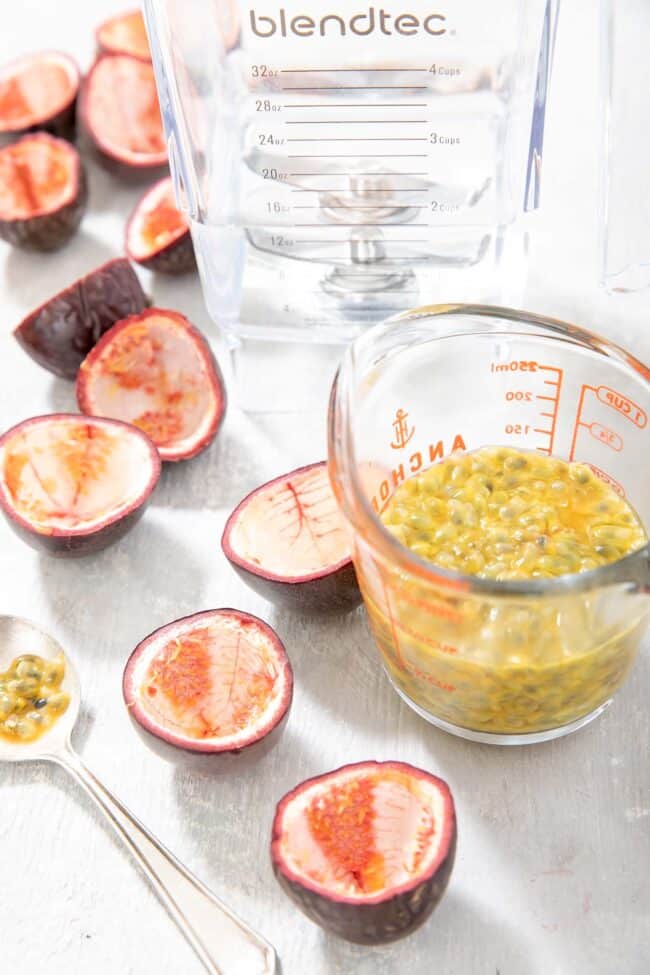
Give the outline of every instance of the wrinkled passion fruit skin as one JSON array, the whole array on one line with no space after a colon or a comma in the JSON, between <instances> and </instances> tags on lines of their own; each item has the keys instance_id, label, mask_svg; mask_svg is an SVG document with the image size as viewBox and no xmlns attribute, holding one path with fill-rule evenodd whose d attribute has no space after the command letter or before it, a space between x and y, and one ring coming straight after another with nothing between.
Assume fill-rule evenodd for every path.
<instances>
[{"instance_id":1,"label":"wrinkled passion fruit skin","mask_svg":"<svg viewBox=\"0 0 650 975\"><path fill-rule=\"evenodd\" d=\"M157 485L162 467L156 448L142 432L118 421L110 420L102 420L101 422L133 432L149 444L149 454L152 467L151 478L148 489L139 502L117 520L111 521L85 533L75 533L67 534L63 529L50 533L39 532L29 527L22 517L16 515L0 497L0 508L7 522L18 537L33 549L57 558L76 558L94 554L118 541L127 534L141 518ZM53 414L48 417L35 417L25 423L36 422L42 419L65 419L68 414ZM22 425L18 424L0 436L0 444ZM75 413L74 419L80 419Z\"/></svg>"},{"instance_id":2,"label":"wrinkled passion fruit skin","mask_svg":"<svg viewBox=\"0 0 650 975\"><path fill-rule=\"evenodd\" d=\"M74 379L83 360L102 335L119 320L142 311L148 306L148 300L133 269L126 259L118 258L103 265L77 281L42 305L24 319L14 331L14 336L30 357L50 372L67 379Z\"/></svg>"},{"instance_id":3,"label":"wrinkled passion fruit skin","mask_svg":"<svg viewBox=\"0 0 650 975\"><path fill-rule=\"evenodd\" d=\"M274 580L252 572L229 558L232 566L242 580L257 593L270 602L287 609L297 614L335 615L352 611L361 605L362 599L354 566L350 561L340 568L319 577L305 581L292 582Z\"/></svg>"},{"instance_id":4,"label":"wrinkled passion fruit skin","mask_svg":"<svg viewBox=\"0 0 650 975\"><path fill-rule=\"evenodd\" d=\"M137 258L129 251L129 257L141 266L153 272L171 275L180 275L196 270L197 265L195 253L189 228L184 234L152 254L147 258Z\"/></svg>"},{"instance_id":5,"label":"wrinkled passion fruit skin","mask_svg":"<svg viewBox=\"0 0 650 975\"><path fill-rule=\"evenodd\" d=\"M13 246L24 249L42 252L57 250L64 246L77 231L87 208L88 194L86 173L78 153L74 150L76 155L73 178L75 185L74 196L67 204L49 213L23 218L9 220L0 218L0 238ZM26 135L21 141L32 138ZM45 134L38 138L48 138Z\"/></svg>"},{"instance_id":6,"label":"wrinkled passion fruit skin","mask_svg":"<svg viewBox=\"0 0 650 975\"><path fill-rule=\"evenodd\" d=\"M332 772L306 780L284 796L277 805L272 831L271 858L275 876L283 890L310 919L335 935L351 942L373 946L395 941L413 932L427 920L444 894L454 865L457 841L457 829L454 802L450 789L442 779L402 762L380 762L366 761L342 767ZM356 770L380 773L382 768L389 766L435 783L445 797L445 826L438 824L449 836L444 854L429 867L420 880L407 889L387 890L384 897L374 903L346 899L335 892L328 896L318 890L307 881L303 883L285 866L281 848L284 812L286 807L312 785Z\"/></svg>"}]
</instances>

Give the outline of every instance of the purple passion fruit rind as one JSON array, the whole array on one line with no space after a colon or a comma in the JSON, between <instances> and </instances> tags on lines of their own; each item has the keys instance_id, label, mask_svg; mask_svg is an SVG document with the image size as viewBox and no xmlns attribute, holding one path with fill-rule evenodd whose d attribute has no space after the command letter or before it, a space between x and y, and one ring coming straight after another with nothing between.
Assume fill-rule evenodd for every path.
<instances>
[{"instance_id":1,"label":"purple passion fruit rind","mask_svg":"<svg viewBox=\"0 0 650 975\"><path fill-rule=\"evenodd\" d=\"M82 417L77 414L53 414L27 419L0 436L0 507L13 530L32 547L58 557L79 557L99 551L123 537L141 517L160 476L161 462L155 447L143 433L130 425L107 419ZM109 497L104 510L91 508L92 484ZM135 475L140 479L134 489L127 479Z\"/></svg>"},{"instance_id":2,"label":"purple passion fruit rind","mask_svg":"<svg viewBox=\"0 0 650 975\"><path fill-rule=\"evenodd\" d=\"M125 251L131 260L154 272L168 274L182 274L196 269L196 259L189 226L182 213L176 208L171 179L166 177L148 189L138 202L127 224L125 239Z\"/></svg>"},{"instance_id":3,"label":"purple passion fruit rind","mask_svg":"<svg viewBox=\"0 0 650 975\"><path fill-rule=\"evenodd\" d=\"M379 945L399 939L413 932L430 916L445 892L454 864L457 836L454 802L448 786L444 781L410 765L399 762L360 762L305 781L290 792L278 803L272 829L271 856L274 873L284 891L310 919L332 933L351 942L367 945ZM348 896L335 890L330 890L300 873L287 860L285 826L288 810L306 791L342 777L366 772L380 783L387 774L405 775L411 780L426 781L440 796L441 822L436 822L438 847L431 861L421 866L419 874L394 887L387 886L366 896ZM364 831L367 819L352 810L353 828ZM343 823L342 847L345 856L352 855ZM346 817L346 810L339 803L335 815ZM301 847L301 859L306 857L305 849Z\"/></svg>"},{"instance_id":4,"label":"purple passion fruit rind","mask_svg":"<svg viewBox=\"0 0 650 975\"><path fill-rule=\"evenodd\" d=\"M265 483L246 496L229 516L222 537L222 549L234 569L247 584L266 599L297 612L325 614L350 611L361 603L361 596L343 522L331 491L325 461L303 467Z\"/></svg>"},{"instance_id":5,"label":"purple passion fruit rind","mask_svg":"<svg viewBox=\"0 0 650 975\"><path fill-rule=\"evenodd\" d=\"M71 141L75 137L77 100L80 87L80 72L74 60L67 55L56 51L46 51L26 55L0 68L0 146L5 145L26 134L42 131ZM24 78L31 77L31 87L41 75L40 91L31 94L32 105L23 90ZM56 97L51 96L58 80ZM33 104L35 99L41 104Z\"/></svg>"},{"instance_id":6,"label":"purple passion fruit rind","mask_svg":"<svg viewBox=\"0 0 650 975\"><path fill-rule=\"evenodd\" d=\"M289 713L293 692L293 671L284 646L273 629L257 617L229 608L201 612L172 622L156 630L139 643L129 658L123 675L123 696L130 716L149 745L166 759L175 759L179 751L227 758L245 753L258 758L276 743Z\"/></svg>"},{"instance_id":7,"label":"purple passion fruit rind","mask_svg":"<svg viewBox=\"0 0 650 975\"><path fill-rule=\"evenodd\" d=\"M156 445L163 461L172 462L190 459L205 450L216 437L225 416L227 399L223 376L204 336L178 312L153 307L118 323L103 336L81 365L77 379L77 398L80 410L89 415L110 415L143 429Z\"/></svg>"},{"instance_id":8,"label":"purple passion fruit rind","mask_svg":"<svg viewBox=\"0 0 650 975\"><path fill-rule=\"evenodd\" d=\"M76 233L85 212L87 203L87 184L85 172L78 153L70 143L44 133L25 136L0 150L0 237L13 246L40 251L49 251L59 249ZM47 186L36 185L31 159L44 151L54 157L59 168L67 167L67 181L57 198L47 200ZM23 187L15 186L11 193L12 176L23 183ZM46 195L45 201L39 200L39 195Z\"/></svg>"},{"instance_id":9,"label":"purple passion fruit rind","mask_svg":"<svg viewBox=\"0 0 650 975\"><path fill-rule=\"evenodd\" d=\"M123 54L106 54L99 57L84 80L79 101L79 115L81 126L99 162L117 177L129 181L154 178L167 172L167 148L160 113L153 69L149 62Z\"/></svg>"},{"instance_id":10,"label":"purple passion fruit rind","mask_svg":"<svg viewBox=\"0 0 650 975\"><path fill-rule=\"evenodd\" d=\"M23 320L14 331L14 336L30 357L47 370L66 379L74 379L83 360L102 335L118 321L130 315L143 311L148 306L148 300L132 267L124 257L110 261L75 282L40 306Z\"/></svg>"}]
</instances>

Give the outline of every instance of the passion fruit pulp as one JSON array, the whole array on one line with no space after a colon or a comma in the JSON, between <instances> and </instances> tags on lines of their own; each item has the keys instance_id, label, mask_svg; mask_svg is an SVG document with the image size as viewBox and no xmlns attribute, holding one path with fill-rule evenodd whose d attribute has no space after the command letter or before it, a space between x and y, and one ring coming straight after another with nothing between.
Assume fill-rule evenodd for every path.
<instances>
[{"instance_id":1,"label":"passion fruit pulp","mask_svg":"<svg viewBox=\"0 0 650 975\"><path fill-rule=\"evenodd\" d=\"M0 68L0 143L11 141L18 136L38 130L44 130L54 135L69 139L74 138L76 105L80 84L80 74L76 63L66 55L52 50L26 55Z\"/></svg>"},{"instance_id":2,"label":"passion fruit pulp","mask_svg":"<svg viewBox=\"0 0 650 975\"><path fill-rule=\"evenodd\" d=\"M293 693L293 673L285 648L276 633L259 618L232 609L219 609L201 612L175 621L155 631L138 644L127 662L123 680L123 695L130 715L141 728L164 743L189 751L210 754L238 753L259 744L280 727L288 713Z\"/></svg>"},{"instance_id":3,"label":"passion fruit pulp","mask_svg":"<svg viewBox=\"0 0 650 975\"><path fill-rule=\"evenodd\" d=\"M248 585L267 599L298 611L324 613L350 610L361 603L361 596L352 562L348 538L331 489L326 462L319 462L296 470L269 481L244 498L229 517L222 536L222 549L233 567Z\"/></svg>"},{"instance_id":4,"label":"passion fruit pulp","mask_svg":"<svg viewBox=\"0 0 650 975\"><path fill-rule=\"evenodd\" d=\"M127 224L125 244L125 250L130 259L153 271L171 274L179 274L196 269L196 261L189 226L183 214L177 209L171 179L166 177L147 190L136 206Z\"/></svg>"},{"instance_id":5,"label":"passion fruit pulp","mask_svg":"<svg viewBox=\"0 0 650 975\"><path fill-rule=\"evenodd\" d=\"M144 20L140 10L133 10L105 20L96 30L96 40L98 49L100 53L126 54L145 61L151 61L151 55Z\"/></svg>"},{"instance_id":6,"label":"passion fruit pulp","mask_svg":"<svg viewBox=\"0 0 650 975\"><path fill-rule=\"evenodd\" d=\"M87 197L86 177L78 152L69 142L55 138L45 133L24 136L14 143L0 149L0 237L12 245L42 251L54 250L63 246L77 230L86 209Z\"/></svg>"},{"instance_id":7,"label":"passion fruit pulp","mask_svg":"<svg viewBox=\"0 0 650 975\"><path fill-rule=\"evenodd\" d=\"M219 368L204 337L178 312L151 307L118 323L104 335L82 363L77 380L77 398L80 410L89 415L114 417L131 423L143 430L151 437L164 461L180 461L196 456L213 441L223 421L226 408L226 391Z\"/></svg>"},{"instance_id":8,"label":"passion fruit pulp","mask_svg":"<svg viewBox=\"0 0 650 975\"><path fill-rule=\"evenodd\" d=\"M150 177L167 166L167 149L159 107L154 74L151 64L128 55L106 53L97 60L86 77L81 94L80 114L83 127L102 162L117 175L125 178Z\"/></svg>"},{"instance_id":9,"label":"passion fruit pulp","mask_svg":"<svg viewBox=\"0 0 650 975\"><path fill-rule=\"evenodd\" d=\"M84 358L101 336L119 320L133 313L141 312L148 304L147 298L132 267L126 259L120 258L108 262L83 277L33 311L14 329L14 336L30 357L50 372L67 379L74 379Z\"/></svg>"},{"instance_id":10,"label":"passion fruit pulp","mask_svg":"<svg viewBox=\"0 0 650 975\"><path fill-rule=\"evenodd\" d=\"M272 831L271 856L275 875L283 889L309 918L340 937L357 943L375 945L392 941L411 933L428 918L445 891L454 862L456 843L456 822L453 798L445 781L403 762L367 762L347 766L301 783L278 803Z\"/></svg>"},{"instance_id":11,"label":"passion fruit pulp","mask_svg":"<svg viewBox=\"0 0 650 975\"><path fill-rule=\"evenodd\" d=\"M0 437L0 506L11 526L29 545L59 556L80 556L99 550L123 536L141 516L160 475L160 460L153 444L140 430L118 421L85 417L74 414L55 414L31 418L12 428Z\"/></svg>"}]
</instances>

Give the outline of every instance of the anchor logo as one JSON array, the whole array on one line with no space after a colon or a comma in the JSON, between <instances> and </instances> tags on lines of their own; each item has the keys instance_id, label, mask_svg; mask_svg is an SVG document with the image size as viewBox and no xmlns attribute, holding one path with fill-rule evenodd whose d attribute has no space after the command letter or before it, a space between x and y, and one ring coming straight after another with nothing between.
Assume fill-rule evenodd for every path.
<instances>
[{"instance_id":1,"label":"anchor logo","mask_svg":"<svg viewBox=\"0 0 650 975\"><path fill-rule=\"evenodd\" d=\"M414 435L416 429L412 426L410 429L407 421L409 414L402 409L398 409L395 418L393 422L394 434L395 439L390 444L393 449L401 449L405 447Z\"/></svg>"}]
</instances>

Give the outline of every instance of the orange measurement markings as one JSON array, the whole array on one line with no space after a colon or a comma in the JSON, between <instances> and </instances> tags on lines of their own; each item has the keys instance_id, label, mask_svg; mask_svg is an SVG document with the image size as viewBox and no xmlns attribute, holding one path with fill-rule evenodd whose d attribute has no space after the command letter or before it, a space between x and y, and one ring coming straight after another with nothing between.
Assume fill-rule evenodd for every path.
<instances>
[{"instance_id":1,"label":"orange measurement markings","mask_svg":"<svg viewBox=\"0 0 650 975\"><path fill-rule=\"evenodd\" d=\"M584 413L588 403L588 394L639 429L644 429L647 424L647 413L628 397L615 390L603 385L595 386L587 384L582 384L574 427L570 454L569 459L574 461L579 433L581 429L585 430L595 439L609 447L613 450L619 452L624 448L624 437L601 422L585 419Z\"/></svg>"}]
</instances>

